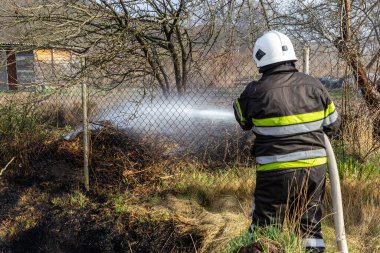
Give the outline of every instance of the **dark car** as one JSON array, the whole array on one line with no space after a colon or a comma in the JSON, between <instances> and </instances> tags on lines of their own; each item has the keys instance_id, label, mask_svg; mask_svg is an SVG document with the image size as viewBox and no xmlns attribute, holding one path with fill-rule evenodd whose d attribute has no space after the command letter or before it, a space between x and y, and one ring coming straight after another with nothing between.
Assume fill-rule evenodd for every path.
<instances>
[{"instance_id":1,"label":"dark car","mask_svg":"<svg viewBox=\"0 0 380 253\"><path fill-rule=\"evenodd\" d=\"M324 76L319 78L320 81L326 88L331 89L338 89L342 88L344 83L344 79L342 78L338 78L340 79L330 76Z\"/></svg>"}]
</instances>

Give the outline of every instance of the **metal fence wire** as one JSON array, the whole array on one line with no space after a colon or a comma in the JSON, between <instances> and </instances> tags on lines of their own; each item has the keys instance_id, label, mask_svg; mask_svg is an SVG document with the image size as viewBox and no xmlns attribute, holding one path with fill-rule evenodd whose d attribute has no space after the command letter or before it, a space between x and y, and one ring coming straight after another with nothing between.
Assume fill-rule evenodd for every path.
<instances>
[{"instance_id":1,"label":"metal fence wire","mask_svg":"<svg viewBox=\"0 0 380 253\"><path fill-rule=\"evenodd\" d=\"M164 96L157 86L151 86L152 79L144 80L136 84L124 83L111 90L106 90L98 86L94 86L89 83L89 103L94 107L91 111L90 120L93 124L91 128L97 128L98 124L106 123L111 124L128 132L141 134L161 136L179 143L182 148L186 148L190 152L198 150L202 155L205 148L212 144L226 143L238 139L241 133L234 119L232 103L241 93L249 82L260 79L259 74L249 49L242 52L233 52L218 55L204 65L190 73L185 94L178 96L175 90L168 96ZM335 59L337 55L329 51L321 52L317 47L311 50L310 74L319 78L327 80L326 85L332 85L331 88L338 89L342 88L339 78L342 74ZM303 72L303 46L297 52L299 59L297 66L299 70ZM148 91L146 87L151 87Z\"/></svg>"},{"instance_id":2,"label":"metal fence wire","mask_svg":"<svg viewBox=\"0 0 380 253\"><path fill-rule=\"evenodd\" d=\"M90 133L89 149L87 154L91 157L99 146L96 134L109 129L117 130L157 147L160 156L185 155L195 158L202 162L215 161L226 163L234 163L249 156L250 133L243 133L235 122L232 106L233 100L240 95L248 83L260 77L249 49L212 52L201 63L197 62L193 63L188 74L186 89L180 96L176 90L174 70L168 73L167 79L171 85L165 95L153 75L140 76L120 81L103 75L102 69L93 69L85 66L92 60L57 48L55 49L34 50L26 49L22 52L3 51L2 59L1 79L3 90L13 89L17 92L5 92L1 94L3 108L2 122L14 121L17 114L25 122L25 129L17 130L29 137L21 156L26 161L27 157L37 157L41 160L40 152L49 152L64 159L78 161L78 166L83 166L83 122L88 122L87 126ZM343 109L348 103L341 98L345 91L343 81L349 79L346 65L338 56L332 46L310 45L301 44L295 48L298 57L297 68L303 72L305 62L309 64L310 74L320 79L323 84L331 90L339 110ZM52 147L46 144L53 142L40 137L47 132L66 143ZM15 150L9 145L1 152L9 154L3 157L5 162L16 155L20 155L20 150ZM42 139L46 145L37 152L27 152L33 143L41 146ZM9 83L16 74L23 76L24 83ZM83 119L83 97L86 101L88 119ZM15 64L19 72L9 73L9 64ZM116 144L122 138L118 134L109 136ZM304 48L308 48L310 60L304 60ZM9 62L11 53L16 55L16 63ZM83 94L83 83L88 90L88 95ZM16 113L18 107L24 115ZM49 126L42 131L40 125ZM78 150L75 154L67 150ZM90 162L90 167L96 165Z\"/></svg>"},{"instance_id":3,"label":"metal fence wire","mask_svg":"<svg viewBox=\"0 0 380 253\"><path fill-rule=\"evenodd\" d=\"M234 162L249 153L250 133L243 133L235 122L232 107L232 103L241 93L249 82L260 79L260 76L249 49L241 51L234 51L213 56L202 66L198 66L189 74L186 92L180 97L173 88L171 95L164 96L157 86L152 86L153 79L149 78L143 79L136 83L123 83L112 89L100 87L89 82L90 128L94 130L111 125L128 133L141 136L163 142L171 143L168 153L184 153L205 161L216 160L228 163ZM332 52L327 49L305 47L311 51L310 74L319 78L332 89L342 89L341 76L339 63L336 59L336 53ZM301 72L304 68L303 64L304 46L296 50L299 58L297 66ZM174 73L170 78L174 80Z\"/></svg>"}]
</instances>

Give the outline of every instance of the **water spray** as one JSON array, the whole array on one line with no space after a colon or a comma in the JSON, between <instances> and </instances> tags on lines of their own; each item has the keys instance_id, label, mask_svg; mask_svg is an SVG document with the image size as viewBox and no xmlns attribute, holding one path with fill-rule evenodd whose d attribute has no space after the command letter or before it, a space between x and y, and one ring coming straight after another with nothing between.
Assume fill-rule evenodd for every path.
<instances>
[{"instance_id":1,"label":"water spray","mask_svg":"<svg viewBox=\"0 0 380 253\"><path fill-rule=\"evenodd\" d=\"M185 112L187 112L189 116L197 118L206 118L212 120L235 121L234 115L232 111L225 110L209 109L204 110L200 109L189 109Z\"/></svg>"},{"instance_id":2,"label":"water spray","mask_svg":"<svg viewBox=\"0 0 380 253\"><path fill-rule=\"evenodd\" d=\"M342 199L340 183L338 170L335 156L330 142L328 137L324 134L327 155L328 159L328 166L330 179L334 217L335 232L336 240L339 252L344 253L348 253L348 250L345 232ZM174 108L181 108L182 113L189 118L196 119L205 119L214 121L234 122L234 116L232 110L224 109L219 108L219 109L210 108L206 109L199 109L192 107L187 107L183 108L179 107ZM168 113L166 110L160 113ZM158 117L157 113L155 116Z\"/></svg>"},{"instance_id":3,"label":"water spray","mask_svg":"<svg viewBox=\"0 0 380 253\"><path fill-rule=\"evenodd\" d=\"M141 112L140 116L134 119L131 119L131 124L125 125L127 113L122 110L124 108L129 108L132 104L124 104L117 108L113 113L109 113L110 117L103 118L103 120L108 120L114 123L121 128L138 128L144 125L144 120L139 121L139 118L142 119L149 118L151 124L159 124L153 128L161 132L160 123L166 119L168 115L178 115L175 117L169 119L173 121L183 118L194 121L200 120L215 121L233 124L235 121L232 109L222 108L215 108L202 105L201 109L191 106L184 106L177 102L173 103L170 103L162 109L152 103L148 106L143 106L135 110ZM336 160L331 144L327 136L325 135L326 150L328 159L328 164L332 196L336 240L339 252L344 253L348 253L348 250L345 233L342 202L340 183ZM67 140L72 140L84 129L80 126L64 138ZM95 124L90 124L90 129L94 130L99 129L99 125ZM173 132L170 134L179 134L174 132Z\"/></svg>"},{"instance_id":4,"label":"water spray","mask_svg":"<svg viewBox=\"0 0 380 253\"><path fill-rule=\"evenodd\" d=\"M146 103L138 105L126 102L113 107L114 108L107 108L94 119L93 118L88 126L90 130L94 131L102 128L102 122L109 122L121 129L131 129L136 132L155 132L161 134L166 134L172 137L183 136L178 128L169 127L177 124L178 121L184 121L188 123L190 128L195 132L197 131L196 123L204 127L216 122L220 125L227 126L235 126L235 120L232 108L221 107L217 108L204 104L196 106L188 105L182 101L172 101L165 104L157 102ZM83 132L83 126L79 125L71 132L64 137L65 140L70 141L74 140L78 135Z\"/></svg>"}]
</instances>

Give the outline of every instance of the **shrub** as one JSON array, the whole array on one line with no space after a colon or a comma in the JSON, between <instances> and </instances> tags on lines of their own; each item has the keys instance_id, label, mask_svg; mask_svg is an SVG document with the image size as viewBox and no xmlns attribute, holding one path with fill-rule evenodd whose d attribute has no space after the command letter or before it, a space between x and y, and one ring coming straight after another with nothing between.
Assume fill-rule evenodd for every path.
<instances>
[{"instance_id":1,"label":"shrub","mask_svg":"<svg viewBox=\"0 0 380 253\"><path fill-rule=\"evenodd\" d=\"M13 98L0 105L0 152L2 164L6 164L14 156L21 167L28 165L32 157L38 154L41 150L41 143L43 143L48 134L48 129L41 122L41 118L38 112L36 103L26 100L18 100Z\"/></svg>"}]
</instances>

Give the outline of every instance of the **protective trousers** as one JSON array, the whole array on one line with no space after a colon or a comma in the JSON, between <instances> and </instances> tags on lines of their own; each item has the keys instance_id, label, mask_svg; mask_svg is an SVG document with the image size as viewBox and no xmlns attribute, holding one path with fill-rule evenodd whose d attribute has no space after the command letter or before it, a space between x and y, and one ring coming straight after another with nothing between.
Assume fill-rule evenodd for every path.
<instances>
[{"instance_id":1,"label":"protective trousers","mask_svg":"<svg viewBox=\"0 0 380 253\"><path fill-rule=\"evenodd\" d=\"M322 203L325 191L326 165L322 165L309 168L287 169L258 172L256 180L256 187L254 195L252 222L251 228L273 224L280 226L285 222L290 222L290 224L296 225L299 231L303 238L304 246L312 252L323 252L325 247L322 236L321 228L322 210Z\"/></svg>"}]
</instances>

